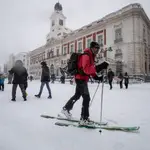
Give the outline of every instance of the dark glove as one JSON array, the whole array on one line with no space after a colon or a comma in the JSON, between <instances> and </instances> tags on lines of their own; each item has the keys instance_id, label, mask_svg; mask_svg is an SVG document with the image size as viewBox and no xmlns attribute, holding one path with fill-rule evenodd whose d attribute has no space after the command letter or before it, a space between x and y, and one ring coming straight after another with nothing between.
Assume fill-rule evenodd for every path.
<instances>
[{"instance_id":1,"label":"dark glove","mask_svg":"<svg viewBox=\"0 0 150 150\"><path fill-rule=\"evenodd\" d=\"M106 61L104 61L104 62L98 65L96 65L96 72L98 73L102 71L103 69L107 69L107 68L109 65L110 64Z\"/></svg>"},{"instance_id":2,"label":"dark glove","mask_svg":"<svg viewBox=\"0 0 150 150\"><path fill-rule=\"evenodd\" d=\"M103 77L103 76L98 77L97 75L93 77L94 80L101 81L102 83Z\"/></svg>"}]
</instances>

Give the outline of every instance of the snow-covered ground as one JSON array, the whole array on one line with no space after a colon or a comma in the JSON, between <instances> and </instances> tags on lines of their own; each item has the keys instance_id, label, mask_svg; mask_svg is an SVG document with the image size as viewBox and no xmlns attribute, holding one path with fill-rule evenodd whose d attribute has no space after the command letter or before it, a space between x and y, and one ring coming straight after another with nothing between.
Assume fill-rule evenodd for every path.
<instances>
[{"instance_id":1,"label":"snow-covered ground","mask_svg":"<svg viewBox=\"0 0 150 150\"><path fill-rule=\"evenodd\" d=\"M150 123L150 84L139 84L129 85L129 90L122 89L121 91L118 86L119 85L114 85L113 91L110 91L108 85L105 85L104 92L103 115L103 121L107 121L111 125L134 126L140 126L140 133L129 133L118 131L111 131L103 130L101 134L97 130L81 129L73 127L60 127L54 125L55 120L45 119L40 117L41 114L47 114L56 116L60 112L62 107L67 101L74 93L75 86L71 85L68 82L64 85L59 83L51 84L52 94L53 99L47 99L48 93L45 86L41 99L34 98L34 95L38 93L40 82L38 81L29 82L28 93L28 101L24 102L22 99L20 90L18 87L17 96L17 102L10 102L11 96L11 85L5 85L5 92L0 91L0 150L150 150L150 131L149 127ZM100 121L100 107L101 85L95 97L92 107L90 109L90 118L93 120ZM80 118L80 113L82 100L80 99L75 105L72 112L73 116ZM91 96L94 94L97 84L89 84Z\"/></svg>"}]
</instances>

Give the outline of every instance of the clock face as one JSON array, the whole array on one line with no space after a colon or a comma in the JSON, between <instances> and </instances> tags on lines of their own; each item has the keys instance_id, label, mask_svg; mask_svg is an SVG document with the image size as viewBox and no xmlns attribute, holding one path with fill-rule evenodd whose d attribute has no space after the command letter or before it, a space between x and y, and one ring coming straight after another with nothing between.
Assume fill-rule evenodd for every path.
<instances>
[{"instance_id":1,"label":"clock face","mask_svg":"<svg viewBox=\"0 0 150 150\"><path fill-rule=\"evenodd\" d=\"M61 18L59 21L59 25L63 26L63 20Z\"/></svg>"}]
</instances>

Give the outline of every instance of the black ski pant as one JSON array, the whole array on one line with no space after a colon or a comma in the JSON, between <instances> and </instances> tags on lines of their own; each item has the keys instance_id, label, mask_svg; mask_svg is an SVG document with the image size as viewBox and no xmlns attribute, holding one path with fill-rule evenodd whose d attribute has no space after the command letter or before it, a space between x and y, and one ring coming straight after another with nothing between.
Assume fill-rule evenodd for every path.
<instances>
[{"instance_id":1,"label":"black ski pant","mask_svg":"<svg viewBox=\"0 0 150 150\"><path fill-rule=\"evenodd\" d=\"M114 80L109 80L110 89L112 89L112 81Z\"/></svg>"},{"instance_id":2,"label":"black ski pant","mask_svg":"<svg viewBox=\"0 0 150 150\"><path fill-rule=\"evenodd\" d=\"M79 100L82 95L82 97L83 99L81 113L81 118L86 119L88 119L89 115L89 107L90 97L89 93L88 86L87 82L83 80L76 79L76 88L74 96L71 97L64 107L65 108L69 111L73 108L73 106L77 100Z\"/></svg>"},{"instance_id":3,"label":"black ski pant","mask_svg":"<svg viewBox=\"0 0 150 150\"><path fill-rule=\"evenodd\" d=\"M0 90L4 91L4 84L0 84Z\"/></svg>"},{"instance_id":4,"label":"black ski pant","mask_svg":"<svg viewBox=\"0 0 150 150\"><path fill-rule=\"evenodd\" d=\"M16 98L16 94L17 86L19 85L20 88L24 99L25 97L26 99L26 92L24 86L24 84L13 84L12 91L12 99L15 99Z\"/></svg>"}]
</instances>

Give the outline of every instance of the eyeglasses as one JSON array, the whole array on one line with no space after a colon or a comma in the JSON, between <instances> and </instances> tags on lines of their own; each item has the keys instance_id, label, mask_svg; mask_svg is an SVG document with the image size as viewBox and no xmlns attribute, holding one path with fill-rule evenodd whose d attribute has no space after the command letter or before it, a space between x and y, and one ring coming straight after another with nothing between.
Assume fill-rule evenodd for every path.
<instances>
[{"instance_id":1,"label":"eyeglasses","mask_svg":"<svg viewBox=\"0 0 150 150\"><path fill-rule=\"evenodd\" d=\"M101 48L97 46L97 47L94 48L99 49Z\"/></svg>"}]
</instances>

